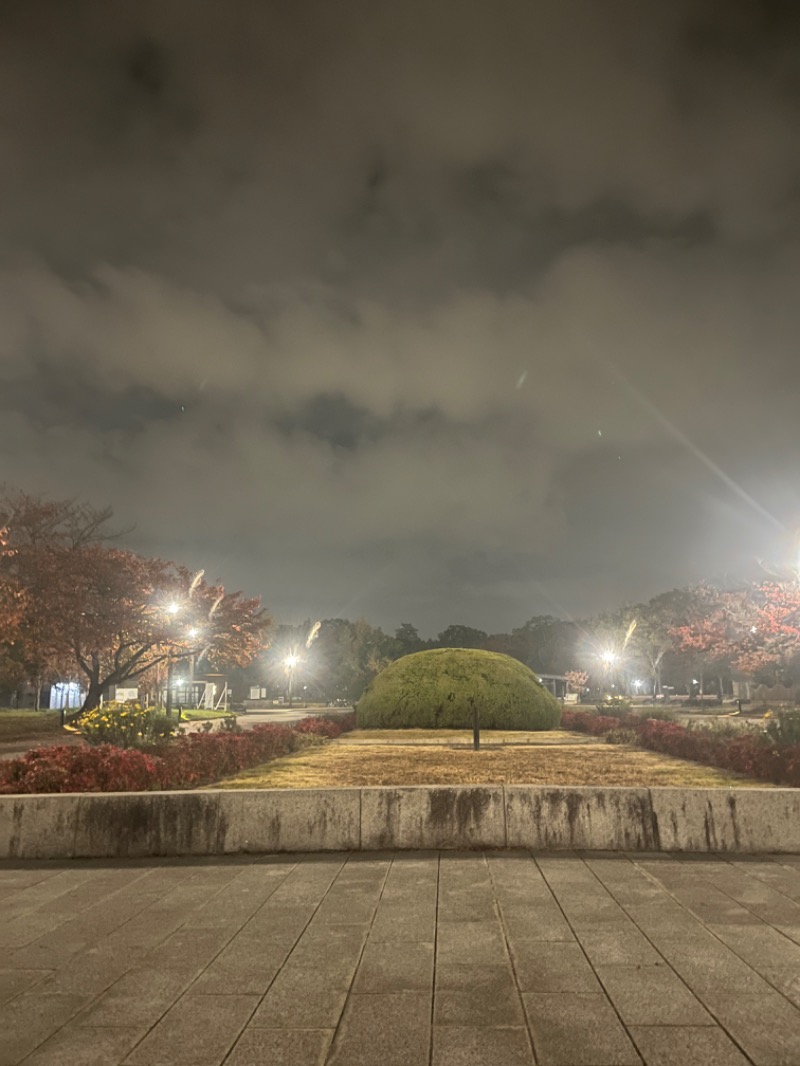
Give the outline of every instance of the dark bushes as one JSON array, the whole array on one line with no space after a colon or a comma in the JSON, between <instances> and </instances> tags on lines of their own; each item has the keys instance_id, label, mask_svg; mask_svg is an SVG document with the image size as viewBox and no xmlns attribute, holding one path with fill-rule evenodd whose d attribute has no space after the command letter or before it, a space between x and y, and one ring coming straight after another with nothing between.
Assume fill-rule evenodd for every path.
<instances>
[{"instance_id":1,"label":"dark bushes","mask_svg":"<svg viewBox=\"0 0 800 1066\"><path fill-rule=\"evenodd\" d=\"M737 772L759 780L800 788L800 743L794 741L794 724L769 726L764 733L726 729L701 728L691 729L674 722L649 719L629 714L619 717L601 716L583 712L564 711L562 722L564 728L597 736L625 732L635 736L635 743L649 750ZM781 737L793 738L782 742Z\"/></svg>"},{"instance_id":2,"label":"dark bushes","mask_svg":"<svg viewBox=\"0 0 800 1066\"><path fill-rule=\"evenodd\" d=\"M143 749L122 749L106 744L94 746L63 746L35 749L16 759L0 764L0 794L59 792L116 792L187 789L213 783L221 778L289 753L295 749L303 736L312 735L332 738L355 727L354 714L342 719L307 718L293 726L259 725L248 731L225 731L214 733L195 733Z\"/></svg>"}]
</instances>

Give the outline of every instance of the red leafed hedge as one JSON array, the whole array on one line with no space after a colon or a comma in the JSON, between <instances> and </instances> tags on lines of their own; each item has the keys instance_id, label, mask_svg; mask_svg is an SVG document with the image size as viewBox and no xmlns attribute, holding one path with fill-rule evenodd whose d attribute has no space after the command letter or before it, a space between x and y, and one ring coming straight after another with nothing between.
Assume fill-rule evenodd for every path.
<instances>
[{"instance_id":1,"label":"red leafed hedge","mask_svg":"<svg viewBox=\"0 0 800 1066\"><path fill-rule=\"evenodd\" d=\"M212 783L224 777L289 753L297 748L300 736L309 734L332 738L355 727L355 715L338 719L306 718L292 727L264 724L242 732L194 733L145 750L132 748L122 749L110 745L86 746L58 746L35 749L18 758L0 764L0 794L75 792L117 792L186 789Z\"/></svg>"},{"instance_id":2,"label":"red leafed hedge","mask_svg":"<svg viewBox=\"0 0 800 1066\"><path fill-rule=\"evenodd\" d=\"M770 741L769 737L746 731L737 736L717 735L710 729L690 729L678 723L648 719L631 714L623 714L618 717L600 716L585 712L565 711L561 718L564 729L602 736L617 727L636 731L638 744L649 750L741 773L756 779L800 788L800 744L780 745Z\"/></svg>"}]
</instances>

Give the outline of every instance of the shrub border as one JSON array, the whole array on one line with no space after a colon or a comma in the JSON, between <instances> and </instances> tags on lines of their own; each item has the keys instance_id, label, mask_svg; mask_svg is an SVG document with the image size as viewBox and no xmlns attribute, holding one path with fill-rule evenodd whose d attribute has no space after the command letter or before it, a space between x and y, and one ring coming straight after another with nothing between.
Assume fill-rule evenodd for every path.
<instances>
[{"instance_id":1,"label":"shrub border","mask_svg":"<svg viewBox=\"0 0 800 1066\"><path fill-rule=\"evenodd\" d=\"M735 737L721 737L706 729L690 729L676 722L653 719L634 714L605 715L576 711L563 711L562 728L602 737L617 729L633 730L637 736L637 744L646 749L743 774L753 779L766 781L795 788L800 787L800 744L778 745L749 731Z\"/></svg>"}]
</instances>

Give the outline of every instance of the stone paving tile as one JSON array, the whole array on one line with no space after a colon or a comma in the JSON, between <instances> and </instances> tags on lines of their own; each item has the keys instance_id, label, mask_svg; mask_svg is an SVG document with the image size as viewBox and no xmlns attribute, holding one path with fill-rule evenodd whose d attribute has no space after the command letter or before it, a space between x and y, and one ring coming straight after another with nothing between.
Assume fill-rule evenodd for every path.
<instances>
[{"instance_id":1,"label":"stone paving tile","mask_svg":"<svg viewBox=\"0 0 800 1066\"><path fill-rule=\"evenodd\" d=\"M177 969L181 971L191 968L202 969L209 965L233 938L239 928L228 924L215 928L202 927L197 929L193 923L178 929L149 951L141 960L141 965L152 969L163 970Z\"/></svg>"},{"instance_id":2,"label":"stone paving tile","mask_svg":"<svg viewBox=\"0 0 800 1066\"><path fill-rule=\"evenodd\" d=\"M714 1027L696 1027L669 1026L665 1027L632 1027L629 1032L648 1066L748 1066L749 1061L722 1029Z\"/></svg>"},{"instance_id":3,"label":"stone paving tile","mask_svg":"<svg viewBox=\"0 0 800 1066\"><path fill-rule=\"evenodd\" d=\"M135 952L123 955L102 945L98 947L89 948L72 956L59 968L45 976L38 989L43 992L71 992L98 995L136 965L138 956Z\"/></svg>"},{"instance_id":4,"label":"stone paving tile","mask_svg":"<svg viewBox=\"0 0 800 1066\"><path fill-rule=\"evenodd\" d=\"M192 986L193 993L216 994L262 994L266 992L289 954L290 946L282 942L274 943L265 938L238 935L229 944L199 976Z\"/></svg>"},{"instance_id":5,"label":"stone paving tile","mask_svg":"<svg viewBox=\"0 0 800 1066\"><path fill-rule=\"evenodd\" d=\"M250 1023L255 1027L289 1029L313 1028L318 1029L334 1028L338 1023L362 951L363 941L359 938L340 939L331 945L301 939L272 984Z\"/></svg>"},{"instance_id":6,"label":"stone paving tile","mask_svg":"<svg viewBox=\"0 0 800 1066\"><path fill-rule=\"evenodd\" d=\"M323 1066L333 1035L333 1030L272 1030L248 1028L244 1031L225 1062L225 1066Z\"/></svg>"},{"instance_id":7,"label":"stone paving tile","mask_svg":"<svg viewBox=\"0 0 800 1066\"><path fill-rule=\"evenodd\" d=\"M0 1005L18 995L49 976L52 971L46 970L0 969Z\"/></svg>"},{"instance_id":8,"label":"stone paving tile","mask_svg":"<svg viewBox=\"0 0 800 1066\"><path fill-rule=\"evenodd\" d=\"M90 997L78 995L38 994L33 990L8 1001L0 1010L0 1066L14 1066L67 1023L87 1002Z\"/></svg>"},{"instance_id":9,"label":"stone paving tile","mask_svg":"<svg viewBox=\"0 0 800 1066\"><path fill-rule=\"evenodd\" d=\"M700 1002L669 967L617 965L598 967L597 973L609 997L626 1025L713 1025L713 1020Z\"/></svg>"},{"instance_id":10,"label":"stone paving tile","mask_svg":"<svg viewBox=\"0 0 800 1066\"><path fill-rule=\"evenodd\" d=\"M25 1066L119 1066L130 1051L146 1035L146 1030L125 1028L107 1029L82 1029L65 1027L44 1043L25 1060Z\"/></svg>"},{"instance_id":11,"label":"stone paving tile","mask_svg":"<svg viewBox=\"0 0 800 1066\"><path fill-rule=\"evenodd\" d=\"M796 901L800 901L800 881L794 873L777 863L755 860L748 862L740 862L734 861L730 864L749 878L756 879L772 888L783 896Z\"/></svg>"},{"instance_id":12,"label":"stone paving tile","mask_svg":"<svg viewBox=\"0 0 800 1066\"><path fill-rule=\"evenodd\" d=\"M596 966L614 964L653 965L664 965L664 959L632 922L626 926L599 929L583 928L577 934L580 943L591 963Z\"/></svg>"},{"instance_id":13,"label":"stone paving tile","mask_svg":"<svg viewBox=\"0 0 800 1066\"><path fill-rule=\"evenodd\" d=\"M436 991L434 998L434 1024L438 1026L450 1025L487 1027L520 1026L524 1024L524 1016L518 991L510 974L504 981L494 981L490 988L471 989L464 991Z\"/></svg>"},{"instance_id":14,"label":"stone paving tile","mask_svg":"<svg viewBox=\"0 0 800 1066\"><path fill-rule=\"evenodd\" d=\"M444 963L437 958L435 977L435 989L439 992L449 991L462 992L490 990L502 984L509 985L513 982L513 974L507 960L493 963L475 963L468 961L451 961Z\"/></svg>"},{"instance_id":15,"label":"stone paving tile","mask_svg":"<svg viewBox=\"0 0 800 1066\"><path fill-rule=\"evenodd\" d=\"M2 917L5 922L22 914L31 913L66 894L75 892L86 879L82 872L68 869L60 871L50 878L44 879L30 886L22 886L19 891L6 897L3 902Z\"/></svg>"},{"instance_id":16,"label":"stone paving tile","mask_svg":"<svg viewBox=\"0 0 800 1066\"><path fill-rule=\"evenodd\" d=\"M432 1066L534 1066L534 1060L527 1031L523 1028L503 1028L499 1029L449 1026L434 1028Z\"/></svg>"},{"instance_id":17,"label":"stone paving tile","mask_svg":"<svg viewBox=\"0 0 800 1066\"><path fill-rule=\"evenodd\" d=\"M718 992L764 994L770 991L769 985L763 978L731 951L711 952L702 954L676 952L668 953L669 964L695 994L703 992Z\"/></svg>"},{"instance_id":18,"label":"stone paving tile","mask_svg":"<svg viewBox=\"0 0 800 1066\"><path fill-rule=\"evenodd\" d=\"M16 956L16 950L32 943L61 924L61 919L47 914L39 915L35 911L29 914L24 914L0 925L0 948L6 955L6 964L13 961ZM35 964L35 959L28 960L20 957L20 963L23 967L30 968L31 961Z\"/></svg>"},{"instance_id":19,"label":"stone paving tile","mask_svg":"<svg viewBox=\"0 0 800 1066\"><path fill-rule=\"evenodd\" d=\"M766 967L763 972L764 979L795 1006L800 1008L800 968L794 966L771 969Z\"/></svg>"},{"instance_id":20,"label":"stone paving tile","mask_svg":"<svg viewBox=\"0 0 800 1066\"><path fill-rule=\"evenodd\" d=\"M146 968L135 968L118 981L106 992L95 1000L77 1016L73 1024L80 1027L122 1027L126 1028L149 1027L155 1024L190 985L198 971L155 970Z\"/></svg>"},{"instance_id":21,"label":"stone paving tile","mask_svg":"<svg viewBox=\"0 0 800 1066\"><path fill-rule=\"evenodd\" d=\"M721 1024L757 1066L793 1066L800 1061L800 1011L777 993L760 996L716 994L705 994L702 1000Z\"/></svg>"},{"instance_id":22,"label":"stone paving tile","mask_svg":"<svg viewBox=\"0 0 800 1066\"><path fill-rule=\"evenodd\" d=\"M558 905L552 900L523 905L517 904L511 906L500 903L500 912L509 939L520 939L565 941L574 940L575 936Z\"/></svg>"},{"instance_id":23,"label":"stone paving tile","mask_svg":"<svg viewBox=\"0 0 800 1066\"><path fill-rule=\"evenodd\" d=\"M522 992L565 992L600 993L602 989L595 974L578 943L572 943L523 941L511 946L511 954L518 987Z\"/></svg>"},{"instance_id":24,"label":"stone paving tile","mask_svg":"<svg viewBox=\"0 0 800 1066\"><path fill-rule=\"evenodd\" d=\"M403 941L373 941L370 937L363 954L352 986L354 993L385 993L405 991L432 991L434 971L434 943Z\"/></svg>"},{"instance_id":25,"label":"stone paving tile","mask_svg":"<svg viewBox=\"0 0 800 1066\"><path fill-rule=\"evenodd\" d=\"M219 1066L244 1028L258 1002L258 997L231 995L218 996L186 995L170 1009L124 1061L135 1066Z\"/></svg>"},{"instance_id":26,"label":"stone paving tile","mask_svg":"<svg viewBox=\"0 0 800 1066\"><path fill-rule=\"evenodd\" d=\"M251 1023L254 1028L283 1029L314 1028L335 1028L339 1023L346 1002L350 979L349 975L344 975L337 981L331 984L330 975L311 972L284 979L282 974L275 980L266 996L256 1011Z\"/></svg>"},{"instance_id":27,"label":"stone paving tile","mask_svg":"<svg viewBox=\"0 0 800 1066\"><path fill-rule=\"evenodd\" d=\"M523 1000L533 1040L537 1061L544 1066L641 1066L641 1060L608 999L603 995L557 994L523 994Z\"/></svg>"},{"instance_id":28,"label":"stone paving tile","mask_svg":"<svg viewBox=\"0 0 800 1066\"><path fill-rule=\"evenodd\" d=\"M766 924L746 927L730 926L717 926L714 930L717 936L754 969L759 972L767 968L782 966L792 966L800 968L800 946Z\"/></svg>"},{"instance_id":29,"label":"stone paving tile","mask_svg":"<svg viewBox=\"0 0 800 1066\"><path fill-rule=\"evenodd\" d=\"M475 966L487 964L505 964L508 958L505 939L499 922L452 923L440 919L437 930L437 967L452 962L465 962Z\"/></svg>"},{"instance_id":30,"label":"stone paving tile","mask_svg":"<svg viewBox=\"0 0 800 1066\"><path fill-rule=\"evenodd\" d=\"M414 993L397 993L385 995L351 995L328 1062L329 1066L426 1066L429 1060L430 1038L430 996Z\"/></svg>"},{"instance_id":31,"label":"stone paving tile","mask_svg":"<svg viewBox=\"0 0 800 1066\"><path fill-rule=\"evenodd\" d=\"M405 938L415 941L433 941L435 937L436 921L436 906L435 901L428 903L412 903L407 906L401 901L385 902L385 896L379 905L370 930L370 938L376 940L396 941Z\"/></svg>"},{"instance_id":32,"label":"stone paving tile","mask_svg":"<svg viewBox=\"0 0 800 1066\"><path fill-rule=\"evenodd\" d=\"M800 1065L800 862L793 857L656 856L501 853L279 856L67 864L0 864L0 891L11 904L0 932L14 947L4 954L0 976L0 1066L71 1064L150 1066L215 1066L219 1063L294 1066L417 1066L511 1066L613 1066L619 1064L737 1066L743 1063Z\"/></svg>"}]
</instances>

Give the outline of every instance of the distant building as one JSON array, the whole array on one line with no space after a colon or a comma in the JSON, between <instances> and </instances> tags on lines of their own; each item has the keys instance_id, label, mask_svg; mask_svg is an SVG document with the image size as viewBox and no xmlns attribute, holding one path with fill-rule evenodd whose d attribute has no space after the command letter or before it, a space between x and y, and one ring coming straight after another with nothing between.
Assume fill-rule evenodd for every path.
<instances>
[{"instance_id":1,"label":"distant building","mask_svg":"<svg viewBox=\"0 0 800 1066\"><path fill-rule=\"evenodd\" d=\"M567 694L568 683L566 677L561 675L537 674L536 675L542 685L558 699L563 699Z\"/></svg>"}]
</instances>

